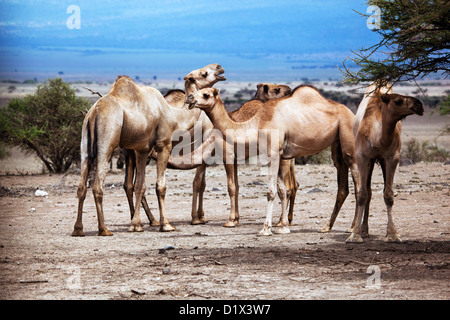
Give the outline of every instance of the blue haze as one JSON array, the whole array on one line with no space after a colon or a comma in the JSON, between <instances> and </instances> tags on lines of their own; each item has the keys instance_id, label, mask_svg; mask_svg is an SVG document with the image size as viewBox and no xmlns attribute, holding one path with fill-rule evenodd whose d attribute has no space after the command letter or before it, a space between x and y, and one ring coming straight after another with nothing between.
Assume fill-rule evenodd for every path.
<instances>
[{"instance_id":1,"label":"blue haze","mask_svg":"<svg viewBox=\"0 0 450 320\"><path fill-rule=\"evenodd\" d=\"M247 0L209 1L85 1L32 1L0 0L0 79L11 79L44 78L62 73L62 77L70 80L95 79L113 80L119 74L125 74L142 79L150 79L155 75L160 79L177 79L192 70L214 62L220 63L226 69L228 80L287 81L304 78L341 79L337 68L351 51L374 43L378 36L366 27L366 19L354 11L366 13L367 3L361 0L331 1L286 1ZM70 15L66 11L71 4L79 6L81 14L81 29L68 29L66 22Z\"/></svg>"}]
</instances>

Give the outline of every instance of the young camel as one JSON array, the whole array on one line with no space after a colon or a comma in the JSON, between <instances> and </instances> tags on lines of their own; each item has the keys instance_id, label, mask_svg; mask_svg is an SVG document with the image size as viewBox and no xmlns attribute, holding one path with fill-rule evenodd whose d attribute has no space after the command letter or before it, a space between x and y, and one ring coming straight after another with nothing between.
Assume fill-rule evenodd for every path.
<instances>
[{"instance_id":1,"label":"young camel","mask_svg":"<svg viewBox=\"0 0 450 320\"><path fill-rule=\"evenodd\" d=\"M402 121L408 115L423 115L424 110L421 102L417 98L394 94L390 91L378 89L374 91L375 87L371 86L367 90L365 96L358 109L354 126L356 150L356 161L360 174L360 188L357 199L358 208L355 225L347 242L363 242L362 236L368 236L368 225L369 207L371 199L371 178L375 162L379 163L382 170L384 182L384 199L387 209L388 222L385 242L401 242L392 218L392 209L394 202L393 181L396 168L400 157ZM364 210L364 224L360 224Z\"/></svg>"},{"instance_id":2,"label":"young camel","mask_svg":"<svg viewBox=\"0 0 450 320\"><path fill-rule=\"evenodd\" d=\"M326 99L315 88L308 86L299 86L287 97L267 101L250 120L240 123L233 121L226 112L218 90L213 88L205 89L199 91L193 95L189 95L187 100L190 109L195 107L204 110L213 123L214 127L220 130L226 141L224 149L226 153L226 160L232 163L236 157L235 147L244 146L247 157L251 146L257 146L259 154L267 155L269 168L268 173L269 180L267 196L268 202L267 206L266 219L261 235L271 235L273 204L278 182L281 204L280 233L289 233L288 222L285 209L285 191L284 178L279 170L280 159L292 159L296 157L318 153L330 145L340 143L343 161L352 172L356 189L357 191L359 178L354 158L354 147L352 131L353 113L345 106ZM232 211L229 220L234 220ZM234 186L229 183L229 188Z\"/></svg>"},{"instance_id":3,"label":"young camel","mask_svg":"<svg viewBox=\"0 0 450 320\"><path fill-rule=\"evenodd\" d=\"M199 89L211 87L219 81L225 81L226 79L222 74L226 71L218 64L211 64L199 69L195 70L189 73L185 78L185 89L188 94L193 93ZM125 166L126 164L124 187L130 210L132 220L135 212L133 203L134 177L136 166L135 154L133 150L125 150ZM203 190L197 181L203 181L205 176L204 172L205 168L197 168L194 180L193 205L191 215L192 217L191 224L205 223L206 221L203 216L202 202L204 187ZM185 100L185 92L181 90L176 89L168 91L163 97L172 107L179 108L184 108ZM151 226L160 226L159 222L154 218L147 203L145 195L143 195L141 203L148 218ZM206 122L201 120L203 133L212 126L208 118ZM186 114L187 118L179 120L183 122L192 123L192 115ZM199 198L199 208L197 211L197 198ZM156 152L151 155L156 159ZM175 146L177 142L172 141L172 145ZM201 116L199 120L206 118Z\"/></svg>"},{"instance_id":4,"label":"young camel","mask_svg":"<svg viewBox=\"0 0 450 320\"><path fill-rule=\"evenodd\" d=\"M243 122L251 118L258 110L264 106L264 102L272 99L284 97L292 92L288 86L265 83L261 83L257 85L257 90L253 99L247 102L238 109L228 113L231 119L237 122ZM225 163L225 168L227 172L228 183L234 185L235 192L229 195L232 199L231 209L234 219L225 223L223 227L235 227L239 222L239 207L238 203L239 189L237 167L236 161L234 164ZM298 184L295 177L294 164L294 160L282 160L282 165L280 168L284 173L287 192L287 197L289 200L289 223L291 223L293 216L293 210L296 193L298 189ZM169 165L174 168L185 170L196 168L201 169L203 173L202 180L198 179L194 179L194 190L199 189L203 192L206 185L204 171L207 165L203 162L200 166L201 161L196 161L192 162L194 152L184 157L176 157L177 161L169 160ZM203 125L203 133L205 138L208 136L209 130L213 129L213 125L207 116L205 117ZM201 210L202 197L199 197L199 216L203 217L201 222L205 221L203 210ZM203 142L205 144L212 143L215 139L211 139ZM194 197L193 206L193 213L196 205L196 197ZM197 150L197 157L201 157L202 152Z\"/></svg>"}]
</instances>

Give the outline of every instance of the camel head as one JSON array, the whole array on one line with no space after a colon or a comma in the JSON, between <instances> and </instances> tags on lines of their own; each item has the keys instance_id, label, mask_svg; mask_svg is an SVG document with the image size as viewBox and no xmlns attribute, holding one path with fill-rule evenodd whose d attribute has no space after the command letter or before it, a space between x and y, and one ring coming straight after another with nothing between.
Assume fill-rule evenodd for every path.
<instances>
[{"instance_id":1,"label":"camel head","mask_svg":"<svg viewBox=\"0 0 450 320\"><path fill-rule=\"evenodd\" d=\"M200 69L194 70L184 77L186 90L188 93L188 88L194 85L197 90L212 87L216 82L221 81L225 81L226 79L222 74L226 71L220 65L215 63L216 64L211 64L207 66Z\"/></svg>"},{"instance_id":2,"label":"camel head","mask_svg":"<svg viewBox=\"0 0 450 320\"><path fill-rule=\"evenodd\" d=\"M291 94L291 89L289 86L283 85L278 85L267 83L261 83L257 85L257 91L254 96L253 99L258 100L265 102L271 99L276 98L281 98L290 94Z\"/></svg>"},{"instance_id":3,"label":"camel head","mask_svg":"<svg viewBox=\"0 0 450 320\"><path fill-rule=\"evenodd\" d=\"M381 96L381 110L384 110L388 112L392 118L397 119L402 119L409 115L418 114L416 115L422 116L424 112L423 106L421 101L413 97L396 94L385 94Z\"/></svg>"},{"instance_id":4,"label":"camel head","mask_svg":"<svg viewBox=\"0 0 450 320\"><path fill-rule=\"evenodd\" d=\"M187 96L186 101L189 109L197 108L205 110L210 109L216 104L217 99L220 99L219 94L220 90L216 88L205 88Z\"/></svg>"}]
</instances>

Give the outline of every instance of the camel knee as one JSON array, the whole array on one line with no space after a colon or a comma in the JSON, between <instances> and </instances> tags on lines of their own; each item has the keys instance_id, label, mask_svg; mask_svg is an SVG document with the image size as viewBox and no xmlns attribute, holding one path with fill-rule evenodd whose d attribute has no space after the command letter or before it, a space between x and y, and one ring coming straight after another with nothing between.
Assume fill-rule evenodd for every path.
<instances>
[{"instance_id":1,"label":"camel knee","mask_svg":"<svg viewBox=\"0 0 450 320\"><path fill-rule=\"evenodd\" d=\"M358 193L357 202L359 206L365 206L366 203L369 198L368 196L368 192L365 190L360 190Z\"/></svg>"},{"instance_id":2,"label":"camel knee","mask_svg":"<svg viewBox=\"0 0 450 320\"><path fill-rule=\"evenodd\" d=\"M128 195L133 194L134 188L133 184L129 183L124 183L123 187L126 194Z\"/></svg>"},{"instance_id":3,"label":"camel knee","mask_svg":"<svg viewBox=\"0 0 450 320\"><path fill-rule=\"evenodd\" d=\"M103 192L102 188L99 187L95 187L94 185L93 190L93 195L96 202L102 202L103 198Z\"/></svg>"},{"instance_id":4,"label":"camel knee","mask_svg":"<svg viewBox=\"0 0 450 320\"><path fill-rule=\"evenodd\" d=\"M384 200L386 205L389 206L393 206L394 202L394 193L392 189L386 189L384 192Z\"/></svg>"},{"instance_id":5,"label":"camel knee","mask_svg":"<svg viewBox=\"0 0 450 320\"><path fill-rule=\"evenodd\" d=\"M273 201L275 198L275 191L271 189L269 189L267 193L267 200L269 201Z\"/></svg>"},{"instance_id":6,"label":"camel knee","mask_svg":"<svg viewBox=\"0 0 450 320\"><path fill-rule=\"evenodd\" d=\"M166 193L166 186L165 184L161 184L157 183L156 186L156 193L158 197L164 197Z\"/></svg>"},{"instance_id":7,"label":"camel knee","mask_svg":"<svg viewBox=\"0 0 450 320\"><path fill-rule=\"evenodd\" d=\"M83 200L85 199L87 190L86 185L82 184L84 185L79 185L77 191L77 195L78 199Z\"/></svg>"}]
</instances>

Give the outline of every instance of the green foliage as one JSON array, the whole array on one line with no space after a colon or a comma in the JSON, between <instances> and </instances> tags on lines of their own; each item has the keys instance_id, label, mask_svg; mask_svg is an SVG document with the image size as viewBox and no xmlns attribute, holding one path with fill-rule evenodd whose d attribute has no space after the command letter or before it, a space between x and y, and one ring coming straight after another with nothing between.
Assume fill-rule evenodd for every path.
<instances>
[{"instance_id":1,"label":"green foliage","mask_svg":"<svg viewBox=\"0 0 450 320\"><path fill-rule=\"evenodd\" d=\"M401 153L401 159L409 159L413 163L417 163L422 161L427 162L445 162L449 157L449 152L444 149L440 147L436 144L425 141L421 143L416 140L417 139L413 139L406 143L404 150L403 149Z\"/></svg>"},{"instance_id":2,"label":"green foliage","mask_svg":"<svg viewBox=\"0 0 450 320\"><path fill-rule=\"evenodd\" d=\"M356 73L348 68L344 65L342 84L358 84L367 82L371 83L376 81L383 86L388 83L392 84L402 81L414 80L436 72L441 72L445 77L450 74L449 62L450 56L450 19L450 8L448 0L416 1L405 0L370 0L366 4L377 6L381 9L381 21L380 29L373 30L381 37L380 42L369 47L357 51L353 51L354 57L349 59L361 68ZM367 19L371 15L361 14Z\"/></svg>"},{"instance_id":3,"label":"green foliage","mask_svg":"<svg viewBox=\"0 0 450 320\"><path fill-rule=\"evenodd\" d=\"M450 114L450 95L447 95L446 99L439 104L438 107L438 108L440 115L446 115Z\"/></svg>"},{"instance_id":4,"label":"green foliage","mask_svg":"<svg viewBox=\"0 0 450 320\"><path fill-rule=\"evenodd\" d=\"M47 169L51 172L65 172L74 161L78 161L80 157L79 147L81 136L81 129L83 118L83 114L89 107L90 103L85 99L77 97L74 90L60 78L50 79L42 85L38 86L35 94L29 95L22 99L16 98L11 99L6 107L0 110L0 127L1 141L6 144L18 146L25 150L33 152L43 161Z\"/></svg>"}]
</instances>

